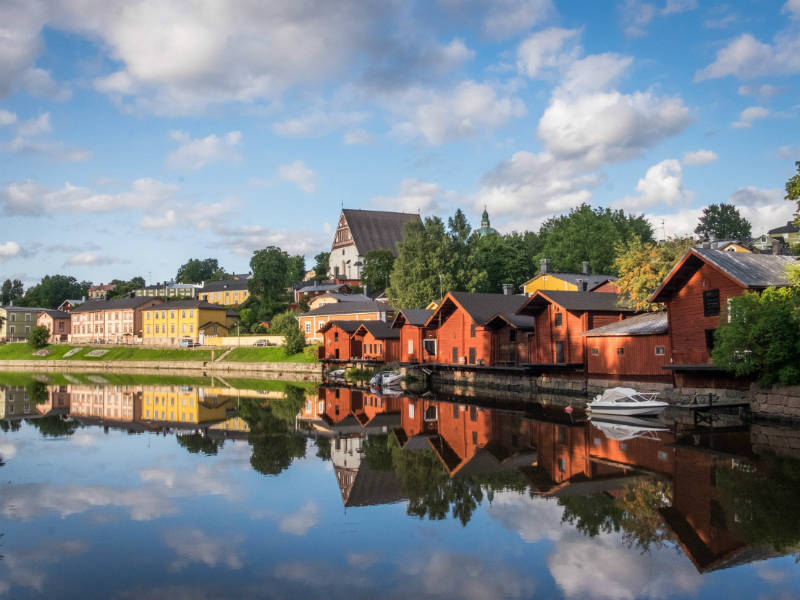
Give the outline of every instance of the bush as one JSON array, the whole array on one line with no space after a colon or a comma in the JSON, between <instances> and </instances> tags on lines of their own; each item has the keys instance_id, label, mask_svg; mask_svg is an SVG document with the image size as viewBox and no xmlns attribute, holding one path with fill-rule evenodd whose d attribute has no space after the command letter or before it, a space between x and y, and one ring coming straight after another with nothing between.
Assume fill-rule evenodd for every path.
<instances>
[{"instance_id":1,"label":"bush","mask_svg":"<svg viewBox=\"0 0 800 600\"><path fill-rule=\"evenodd\" d=\"M32 328L29 335L28 344L35 349L40 349L45 347L49 344L50 333L47 327L40 325Z\"/></svg>"},{"instance_id":2,"label":"bush","mask_svg":"<svg viewBox=\"0 0 800 600\"><path fill-rule=\"evenodd\" d=\"M316 343L314 344L306 345L303 351L304 355L310 358L316 359L318 355L318 350L321 345L322 344Z\"/></svg>"},{"instance_id":3,"label":"bush","mask_svg":"<svg viewBox=\"0 0 800 600\"><path fill-rule=\"evenodd\" d=\"M285 335L285 343L284 350L287 356L290 356L299 352L302 351L306 344L304 335L303 335L300 330L295 320L295 327L282 335Z\"/></svg>"},{"instance_id":4,"label":"bush","mask_svg":"<svg viewBox=\"0 0 800 600\"><path fill-rule=\"evenodd\" d=\"M299 332L299 327L295 312L290 311L285 311L274 316L270 325L270 333L276 335L287 335L292 330L297 329Z\"/></svg>"}]
</instances>

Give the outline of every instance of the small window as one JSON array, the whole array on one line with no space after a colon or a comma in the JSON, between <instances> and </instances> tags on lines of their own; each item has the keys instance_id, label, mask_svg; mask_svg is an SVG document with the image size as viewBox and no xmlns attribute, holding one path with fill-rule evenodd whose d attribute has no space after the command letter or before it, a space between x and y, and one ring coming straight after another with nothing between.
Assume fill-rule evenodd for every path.
<instances>
[{"instance_id":1,"label":"small window","mask_svg":"<svg viewBox=\"0 0 800 600\"><path fill-rule=\"evenodd\" d=\"M311 333L311 324L308 320L305 324L305 332L308 333L306 334Z\"/></svg>"},{"instance_id":2,"label":"small window","mask_svg":"<svg viewBox=\"0 0 800 600\"><path fill-rule=\"evenodd\" d=\"M509 341L512 342L516 341L516 329L511 328L509 331Z\"/></svg>"},{"instance_id":3,"label":"small window","mask_svg":"<svg viewBox=\"0 0 800 600\"><path fill-rule=\"evenodd\" d=\"M414 344L413 340L408 340L408 354L411 355L414 353Z\"/></svg>"},{"instance_id":4,"label":"small window","mask_svg":"<svg viewBox=\"0 0 800 600\"><path fill-rule=\"evenodd\" d=\"M559 457L557 462L559 471L563 473L566 472L566 462L564 458Z\"/></svg>"},{"instance_id":5,"label":"small window","mask_svg":"<svg viewBox=\"0 0 800 600\"><path fill-rule=\"evenodd\" d=\"M561 327L563 322L563 316L561 312L555 314L554 321L554 326L557 327Z\"/></svg>"},{"instance_id":6,"label":"small window","mask_svg":"<svg viewBox=\"0 0 800 600\"><path fill-rule=\"evenodd\" d=\"M476 334L476 327L475 323L472 323L470 327L470 337L474 338Z\"/></svg>"},{"instance_id":7,"label":"small window","mask_svg":"<svg viewBox=\"0 0 800 600\"><path fill-rule=\"evenodd\" d=\"M624 355L624 348L620 347L621 348L617 348L617 354L620 355Z\"/></svg>"},{"instance_id":8,"label":"small window","mask_svg":"<svg viewBox=\"0 0 800 600\"><path fill-rule=\"evenodd\" d=\"M414 404L409 404L408 409L408 415L410 419L414 419L415 409Z\"/></svg>"},{"instance_id":9,"label":"small window","mask_svg":"<svg viewBox=\"0 0 800 600\"><path fill-rule=\"evenodd\" d=\"M659 356L661 356L665 354L665 347L663 346L657 346L655 349L655 354Z\"/></svg>"},{"instance_id":10,"label":"small window","mask_svg":"<svg viewBox=\"0 0 800 600\"><path fill-rule=\"evenodd\" d=\"M705 338L706 348L709 353L713 350L714 346L715 338L715 329L705 329Z\"/></svg>"},{"instance_id":11,"label":"small window","mask_svg":"<svg viewBox=\"0 0 800 600\"><path fill-rule=\"evenodd\" d=\"M591 354L595 356L599 355L599 348L595 347L594 347L592 348L591 349Z\"/></svg>"},{"instance_id":12,"label":"small window","mask_svg":"<svg viewBox=\"0 0 800 600\"><path fill-rule=\"evenodd\" d=\"M339 335L338 331L335 331L334 334L334 342L338 342L339 340Z\"/></svg>"},{"instance_id":13,"label":"small window","mask_svg":"<svg viewBox=\"0 0 800 600\"><path fill-rule=\"evenodd\" d=\"M184 318L186 317L186 310L182 310L181 313L181 317Z\"/></svg>"},{"instance_id":14,"label":"small window","mask_svg":"<svg viewBox=\"0 0 800 600\"><path fill-rule=\"evenodd\" d=\"M478 442L477 431L473 431L472 434L472 441L473 445L477 445Z\"/></svg>"},{"instance_id":15,"label":"small window","mask_svg":"<svg viewBox=\"0 0 800 600\"><path fill-rule=\"evenodd\" d=\"M170 318L175 318L175 312L176 311L172 310L170 312Z\"/></svg>"},{"instance_id":16,"label":"small window","mask_svg":"<svg viewBox=\"0 0 800 600\"><path fill-rule=\"evenodd\" d=\"M703 309L705 317L720 315L720 294L719 289L714 289L712 290L707 290L703 292Z\"/></svg>"}]
</instances>

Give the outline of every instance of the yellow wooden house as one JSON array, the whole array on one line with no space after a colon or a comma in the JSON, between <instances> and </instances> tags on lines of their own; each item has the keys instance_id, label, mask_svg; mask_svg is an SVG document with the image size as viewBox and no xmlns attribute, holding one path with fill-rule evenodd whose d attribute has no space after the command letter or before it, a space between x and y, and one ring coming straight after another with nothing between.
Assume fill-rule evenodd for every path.
<instances>
[{"instance_id":1,"label":"yellow wooden house","mask_svg":"<svg viewBox=\"0 0 800 600\"><path fill-rule=\"evenodd\" d=\"M214 396L206 396L204 388L192 386L146 386L142 393L139 420L154 423L183 423L195 425L199 425L224 421L235 405L235 401Z\"/></svg>"},{"instance_id":2,"label":"yellow wooden house","mask_svg":"<svg viewBox=\"0 0 800 600\"><path fill-rule=\"evenodd\" d=\"M199 300L184 300L169 302L144 310L142 316L142 336L144 344L177 345L183 340L190 340L201 343L203 335L223 336L228 334L238 320L238 315L224 307Z\"/></svg>"}]
</instances>

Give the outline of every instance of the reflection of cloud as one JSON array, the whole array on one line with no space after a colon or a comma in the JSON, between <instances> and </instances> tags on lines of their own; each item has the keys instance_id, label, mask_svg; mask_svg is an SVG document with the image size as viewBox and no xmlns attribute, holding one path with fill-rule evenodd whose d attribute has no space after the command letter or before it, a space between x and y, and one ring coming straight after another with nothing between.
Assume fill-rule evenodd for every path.
<instances>
[{"instance_id":1,"label":"reflection of cloud","mask_svg":"<svg viewBox=\"0 0 800 600\"><path fill-rule=\"evenodd\" d=\"M367 569L377 563L379 559L378 555L367 553L351 553L347 555L347 562L349 566L362 569Z\"/></svg>"},{"instance_id":2,"label":"reflection of cloud","mask_svg":"<svg viewBox=\"0 0 800 600\"><path fill-rule=\"evenodd\" d=\"M42 593L46 575L45 565L55 563L70 557L83 554L87 551L87 545L82 541L75 540L57 541L48 540L44 545L38 547L16 550L6 553L4 559L8 580L11 582L0 582L0 594L10 589L10 584L33 589L38 593Z\"/></svg>"},{"instance_id":3,"label":"reflection of cloud","mask_svg":"<svg viewBox=\"0 0 800 600\"><path fill-rule=\"evenodd\" d=\"M787 576L786 572L772 567L766 562L759 562L754 565L758 576L760 578L764 581L772 584L781 582L785 580Z\"/></svg>"},{"instance_id":4,"label":"reflection of cloud","mask_svg":"<svg viewBox=\"0 0 800 600\"><path fill-rule=\"evenodd\" d=\"M0 457L7 459L13 458L16 454L17 450L17 446L14 442L8 441L0 443Z\"/></svg>"},{"instance_id":5,"label":"reflection of cloud","mask_svg":"<svg viewBox=\"0 0 800 600\"><path fill-rule=\"evenodd\" d=\"M532 543L542 540L548 540L555 541L563 535L564 529L561 525L561 517L563 510L554 499L532 498L526 495L514 492L496 492L491 504L486 507L487 515L498 521L508 530L518 532L520 536L525 542Z\"/></svg>"},{"instance_id":6,"label":"reflection of cloud","mask_svg":"<svg viewBox=\"0 0 800 600\"><path fill-rule=\"evenodd\" d=\"M317 524L319 520L319 507L315 502L309 501L297 512L287 516L280 520L279 525L279 529L283 532L301 536L305 535L309 529Z\"/></svg>"},{"instance_id":7,"label":"reflection of cloud","mask_svg":"<svg viewBox=\"0 0 800 600\"><path fill-rule=\"evenodd\" d=\"M169 564L170 571L179 571L193 563L200 563L209 567L215 567L219 564L238 571L242 566L242 560L237 551L243 540L241 536L228 537L216 536L211 537L199 529L190 529L167 532L163 537L165 545L176 552L177 558Z\"/></svg>"}]
</instances>

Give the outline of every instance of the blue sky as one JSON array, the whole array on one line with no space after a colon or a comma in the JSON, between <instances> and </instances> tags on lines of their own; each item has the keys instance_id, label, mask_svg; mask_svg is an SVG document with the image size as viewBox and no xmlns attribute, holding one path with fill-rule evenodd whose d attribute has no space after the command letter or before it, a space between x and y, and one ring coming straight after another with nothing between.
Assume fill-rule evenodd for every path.
<instances>
[{"instance_id":1,"label":"blue sky","mask_svg":"<svg viewBox=\"0 0 800 600\"><path fill-rule=\"evenodd\" d=\"M162 0L4 0L0 12L0 273L33 284L44 274L62 273L97 282L140 275L151 280L169 279L187 258L215 256L228 271L246 272L251 251L272 244L309 257L329 247L340 207L404 210L447 216L460 206L476 224L485 204L500 231L529 229L583 201L648 215L659 235L691 231L703 205L726 201L735 203L760 233L791 219L792 207L781 191L800 156L798 77L800 73L800 0L707 3L685 0L556 3L549 0L434 0L416 3L344 0L334 3Z\"/></svg>"}]
</instances>

